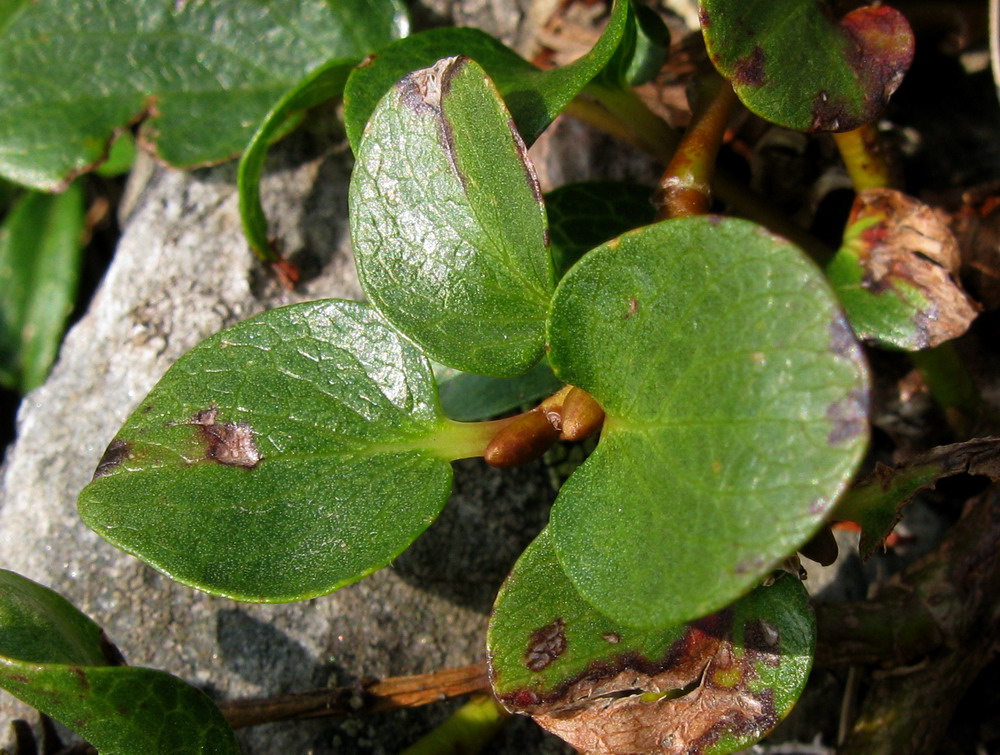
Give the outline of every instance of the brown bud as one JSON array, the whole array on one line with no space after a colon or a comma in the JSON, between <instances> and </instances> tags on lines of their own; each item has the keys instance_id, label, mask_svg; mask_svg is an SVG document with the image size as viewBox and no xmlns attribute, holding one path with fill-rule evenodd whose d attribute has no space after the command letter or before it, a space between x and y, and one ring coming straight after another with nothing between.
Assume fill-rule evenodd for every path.
<instances>
[{"instance_id":1,"label":"brown bud","mask_svg":"<svg viewBox=\"0 0 1000 755\"><path fill-rule=\"evenodd\" d=\"M483 457L492 467L506 467L526 463L541 457L559 437L559 432L548 419L546 412L536 409L520 416L500 430L489 443Z\"/></svg>"},{"instance_id":2,"label":"brown bud","mask_svg":"<svg viewBox=\"0 0 1000 755\"><path fill-rule=\"evenodd\" d=\"M561 439L568 441L577 441L585 439L599 429L604 419L604 411L594 399L585 391L574 386L566 396L562 405Z\"/></svg>"}]
</instances>

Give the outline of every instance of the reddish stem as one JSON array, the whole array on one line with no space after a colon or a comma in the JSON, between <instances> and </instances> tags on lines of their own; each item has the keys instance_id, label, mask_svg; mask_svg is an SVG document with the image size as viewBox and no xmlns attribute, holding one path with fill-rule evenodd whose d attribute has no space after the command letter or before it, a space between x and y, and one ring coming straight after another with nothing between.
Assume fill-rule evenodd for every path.
<instances>
[{"instance_id":1,"label":"reddish stem","mask_svg":"<svg viewBox=\"0 0 1000 755\"><path fill-rule=\"evenodd\" d=\"M693 119L663 175L654 200L658 207L658 217L662 219L707 214L711 205L711 182L713 178L716 160L731 113L738 99L729 83L715 75L699 79Z\"/></svg>"}]
</instances>

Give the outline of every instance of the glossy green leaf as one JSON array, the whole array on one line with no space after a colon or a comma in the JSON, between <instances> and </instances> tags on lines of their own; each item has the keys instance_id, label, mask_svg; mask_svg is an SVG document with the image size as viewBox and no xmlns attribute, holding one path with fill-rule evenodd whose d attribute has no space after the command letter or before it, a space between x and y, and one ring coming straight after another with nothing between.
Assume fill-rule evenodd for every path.
<instances>
[{"instance_id":1,"label":"glossy green leaf","mask_svg":"<svg viewBox=\"0 0 1000 755\"><path fill-rule=\"evenodd\" d=\"M280 259L269 243L267 223L260 199L260 180L269 146L294 114L341 95L348 75L354 64L353 60L335 59L325 63L288 91L268 113L252 138L240 162L237 180L240 198L240 211L244 232L252 249L261 259L273 261Z\"/></svg>"},{"instance_id":2,"label":"glossy green leaf","mask_svg":"<svg viewBox=\"0 0 1000 755\"><path fill-rule=\"evenodd\" d=\"M11 571L0 569L0 656L29 663L46 664L72 664L90 666L110 665L116 663L116 654L107 643L100 628L62 596L47 588Z\"/></svg>"},{"instance_id":3,"label":"glossy green leaf","mask_svg":"<svg viewBox=\"0 0 1000 755\"><path fill-rule=\"evenodd\" d=\"M553 394L562 387L562 383L556 378L547 362L541 361L524 374L514 378L494 378L462 372L441 366L435 373L442 407L445 415L454 420L466 422L486 420L518 408Z\"/></svg>"},{"instance_id":4,"label":"glossy green leaf","mask_svg":"<svg viewBox=\"0 0 1000 755\"><path fill-rule=\"evenodd\" d=\"M25 393L42 383L55 359L67 320L74 304L80 271L85 213L83 187L74 184L61 196L30 192L21 197L0 226L0 384Z\"/></svg>"},{"instance_id":5,"label":"glossy green leaf","mask_svg":"<svg viewBox=\"0 0 1000 755\"><path fill-rule=\"evenodd\" d=\"M725 610L689 624L641 631L607 618L583 600L561 570L547 529L523 553L498 595L490 623L487 641L494 692L509 710L528 714L582 752L621 753L730 753L752 744L774 728L788 713L807 682L815 641L815 628L806 592L796 579L783 574L770 586L758 588Z\"/></svg>"},{"instance_id":6,"label":"glossy green leaf","mask_svg":"<svg viewBox=\"0 0 1000 755\"><path fill-rule=\"evenodd\" d=\"M557 277L561 278L584 253L627 231L653 222L655 213L651 200L653 189L635 184L609 181L596 181L563 185L546 195L545 200L550 232L551 253Z\"/></svg>"},{"instance_id":7,"label":"glossy green leaf","mask_svg":"<svg viewBox=\"0 0 1000 755\"><path fill-rule=\"evenodd\" d=\"M631 86L639 86L652 80L659 73L669 56L671 42L669 30L658 13L650 7L642 3L636 3L634 7L635 19L635 39L633 49L629 50L628 66L625 71L625 83Z\"/></svg>"},{"instance_id":8,"label":"glossy green leaf","mask_svg":"<svg viewBox=\"0 0 1000 755\"><path fill-rule=\"evenodd\" d=\"M535 174L498 92L480 66L466 58L448 58L402 79L383 99L373 115L357 157L349 194L353 246L361 283L371 303L402 332L422 346L432 359L462 371L505 378L526 372L542 356L545 318L554 284L548 250L545 213Z\"/></svg>"},{"instance_id":9,"label":"glossy green leaf","mask_svg":"<svg viewBox=\"0 0 1000 755\"><path fill-rule=\"evenodd\" d=\"M10 571L0 571L0 687L82 735L104 755L236 755L239 751L232 730L211 700L203 693L175 677L159 671L113 665L121 660L105 640L99 627L58 594Z\"/></svg>"},{"instance_id":10,"label":"glossy green leaf","mask_svg":"<svg viewBox=\"0 0 1000 755\"><path fill-rule=\"evenodd\" d=\"M477 428L450 422L441 416L431 370L423 356L367 306L329 299L272 310L212 336L178 361L136 410L109 446L91 484L80 494L79 509L85 521L103 537L179 581L207 591L247 601L274 602L303 599L330 592L381 568L410 544L436 517L451 492L451 459L480 453L488 440L476 437Z\"/></svg>"},{"instance_id":11,"label":"glossy green leaf","mask_svg":"<svg viewBox=\"0 0 1000 755\"><path fill-rule=\"evenodd\" d=\"M913 58L914 38L905 16L888 6L859 7L836 22L824 0L785 0L781 2L747 2L743 0L700 0L700 10L704 37L711 59L721 74L730 80L738 96L749 109L769 121L793 129L808 131L847 131L871 121L879 114L901 81Z\"/></svg>"},{"instance_id":12,"label":"glossy green leaf","mask_svg":"<svg viewBox=\"0 0 1000 755\"><path fill-rule=\"evenodd\" d=\"M549 321L550 360L558 377L591 393L607 414L598 448L564 485L554 507L550 524L560 561L581 593L601 611L635 627L656 627L683 622L721 608L743 594L816 531L853 474L867 444L868 373L860 351L825 280L800 250L748 221L702 216L668 221L630 232L585 256L559 283Z\"/></svg>"},{"instance_id":13,"label":"glossy green leaf","mask_svg":"<svg viewBox=\"0 0 1000 755\"><path fill-rule=\"evenodd\" d=\"M238 155L267 110L310 70L331 58L361 59L366 53L405 34L408 25L399 0L340 0L328 2L217 0L210 2L174 2L170 0L46 0L28 5L12 19L0 38L0 173L35 187L52 189L102 160L111 136L148 113L142 136L167 162L184 168Z\"/></svg>"},{"instance_id":14,"label":"glossy green leaf","mask_svg":"<svg viewBox=\"0 0 1000 755\"><path fill-rule=\"evenodd\" d=\"M503 97L525 142L530 145L552 121L609 62L625 38L631 23L631 4L626 0L617 0L605 32L591 51L569 65L549 71L542 71L497 40L478 30L469 28L433 29L398 41L379 51L378 55L352 73L345 91L345 123L351 145L357 154L365 127L380 100L405 74L428 67L444 57L463 56L475 60L492 78Z\"/></svg>"},{"instance_id":15,"label":"glossy green leaf","mask_svg":"<svg viewBox=\"0 0 1000 755\"><path fill-rule=\"evenodd\" d=\"M825 270L838 295L854 331L860 339L881 347L914 351L935 347L965 333L978 314L978 308L963 291L958 277L961 258L958 243L944 219L931 208L901 192L889 189L871 189L858 193L845 231L843 244Z\"/></svg>"}]
</instances>

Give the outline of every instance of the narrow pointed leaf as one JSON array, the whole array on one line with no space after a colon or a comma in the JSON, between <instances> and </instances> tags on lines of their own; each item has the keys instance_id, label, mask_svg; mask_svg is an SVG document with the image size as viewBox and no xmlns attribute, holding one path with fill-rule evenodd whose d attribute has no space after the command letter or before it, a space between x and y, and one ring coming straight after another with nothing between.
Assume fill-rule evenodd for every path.
<instances>
[{"instance_id":1,"label":"narrow pointed leaf","mask_svg":"<svg viewBox=\"0 0 1000 755\"><path fill-rule=\"evenodd\" d=\"M147 114L142 136L165 161L183 168L229 158L241 152L263 115L296 81L325 61L336 57L356 59L406 33L408 24L399 0L338 0L334 2L215 0L208 2L173 2L169 0L50 0L30 4L12 17L0 36L0 174L39 188L52 189L102 160L112 135Z\"/></svg>"},{"instance_id":2,"label":"narrow pointed leaf","mask_svg":"<svg viewBox=\"0 0 1000 755\"><path fill-rule=\"evenodd\" d=\"M75 184L60 196L28 191L15 205L0 226L0 385L26 393L43 382L55 359L68 317L74 305L80 272L85 214L83 187Z\"/></svg>"},{"instance_id":3,"label":"narrow pointed leaf","mask_svg":"<svg viewBox=\"0 0 1000 755\"><path fill-rule=\"evenodd\" d=\"M157 670L110 665L120 660L111 652L100 628L55 592L9 571L0 571L0 687L80 734L106 755L236 755L239 751L232 731L216 706L205 694L175 677Z\"/></svg>"},{"instance_id":4,"label":"narrow pointed leaf","mask_svg":"<svg viewBox=\"0 0 1000 755\"><path fill-rule=\"evenodd\" d=\"M465 58L450 58L403 78L379 103L358 154L349 194L353 245L360 279L367 297L395 327L422 346L432 359L463 371L498 377L521 375L542 356L545 316L554 286L548 250L545 213L535 174L496 88L478 65Z\"/></svg>"},{"instance_id":5,"label":"narrow pointed leaf","mask_svg":"<svg viewBox=\"0 0 1000 755\"><path fill-rule=\"evenodd\" d=\"M438 60L446 57L463 56L475 60L492 78L503 97L525 142L530 145L554 119L610 61L627 35L632 11L629 0L616 0L607 26L592 50L569 65L549 71L542 71L497 40L476 29L466 28L434 29L398 41L379 51L375 57L352 73L345 92L345 122L351 146L357 154L365 127L377 104L399 79L410 72L429 67Z\"/></svg>"},{"instance_id":6,"label":"narrow pointed leaf","mask_svg":"<svg viewBox=\"0 0 1000 755\"><path fill-rule=\"evenodd\" d=\"M269 241L267 223L260 199L260 181L268 148L292 115L341 95L348 75L354 64L354 60L337 58L324 64L308 75L291 89L272 107L252 137L240 162L237 180L240 197L240 213L245 235L253 251L263 260L275 261L280 258L273 250Z\"/></svg>"},{"instance_id":7,"label":"narrow pointed leaf","mask_svg":"<svg viewBox=\"0 0 1000 755\"><path fill-rule=\"evenodd\" d=\"M559 283L549 322L550 359L557 377L590 393L607 412L599 447L563 486L552 512L551 525L555 548L572 583L600 610L625 623L651 628L686 621L718 609L738 598L815 532L851 478L866 447L868 376L860 351L824 278L799 249L747 221L693 216L632 231L586 255Z\"/></svg>"},{"instance_id":8,"label":"narrow pointed leaf","mask_svg":"<svg viewBox=\"0 0 1000 755\"><path fill-rule=\"evenodd\" d=\"M744 2L740 0L700 0L703 35L711 58L719 72L730 80L738 96L751 111L776 124L802 131L846 131L870 122L881 112L911 64L914 48L913 33L904 15L889 6L860 7L835 22L825 0L787 0L783 2Z\"/></svg>"},{"instance_id":9,"label":"narrow pointed leaf","mask_svg":"<svg viewBox=\"0 0 1000 755\"><path fill-rule=\"evenodd\" d=\"M614 755L653 752L666 754L730 753L752 744L770 731L787 715L807 682L815 641L815 627L805 591L798 581L785 574L768 587L760 587L725 610L692 623L653 630L637 630L598 613L576 591L559 566L548 530L544 530L521 556L496 599L487 639L494 692L509 711L530 714L543 726L581 751Z\"/></svg>"},{"instance_id":10,"label":"narrow pointed leaf","mask_svg":"<svg viewBox=\"0 0 1000 755\"><path fill-rule=\"evenodd\" d=\"M91 484L81 493L79 507L84 520L103 537L181 582L212 592L247 601L280 602L325 594L377 570L401 552L434 520L451 492L451 459L463 456L462 427L441 416L430 367L421 354L365 305L328 299L269 311L209 338L177 362L132 415L108 448Z\"/></svg>"}]
</instances>

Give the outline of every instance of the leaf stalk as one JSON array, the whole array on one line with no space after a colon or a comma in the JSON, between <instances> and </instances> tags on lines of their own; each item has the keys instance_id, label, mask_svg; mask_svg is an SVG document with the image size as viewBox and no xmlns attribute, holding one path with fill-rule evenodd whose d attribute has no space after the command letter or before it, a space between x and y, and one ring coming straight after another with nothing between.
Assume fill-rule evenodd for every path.
<instances>
[{"instance_id":1,"label":"leaf stalk","mask_svg":"<svg viewBox=\"0 0 1000 755\"><path fill-rule=\"evenodd\" d=\"M698 78L692 98L696 102L691 123L662 176L654 201L661 219L707 214L712 203L711 183L714 176L715 165L729 119L737 102L735 93L731 85L719 76L713 74Z\"/></svg>"}]
</instances>

